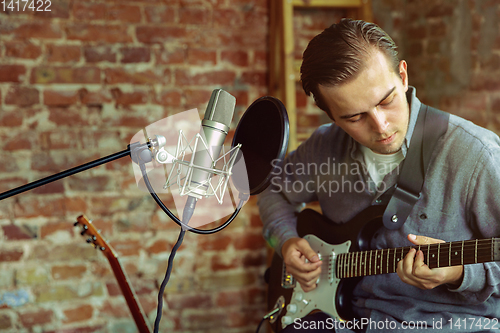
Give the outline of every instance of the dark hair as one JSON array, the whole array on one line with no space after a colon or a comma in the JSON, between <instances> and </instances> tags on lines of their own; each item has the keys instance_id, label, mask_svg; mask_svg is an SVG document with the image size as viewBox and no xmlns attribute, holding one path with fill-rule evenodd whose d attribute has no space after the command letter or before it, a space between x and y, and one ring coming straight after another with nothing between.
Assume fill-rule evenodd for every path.
<instances>
[{"instance_id":1,"label":"dark hair","mask_svg":"<svg viewBox=\"0 0 500 333\"><path fill-rule=\"evenodd\" d=\"M375 24L359 20L343 19L338 23L332 25L311 40L303 54L303 62L301 68L301 78L303 89L308 96L312 93L318 107L328 113L329 111L322 99L318 85L333 86L346 82L356 77L363 68L366 59L374 47L383 52L397 73L399 62L396 44L388 34Z\"/></svg>"}]
</instances>

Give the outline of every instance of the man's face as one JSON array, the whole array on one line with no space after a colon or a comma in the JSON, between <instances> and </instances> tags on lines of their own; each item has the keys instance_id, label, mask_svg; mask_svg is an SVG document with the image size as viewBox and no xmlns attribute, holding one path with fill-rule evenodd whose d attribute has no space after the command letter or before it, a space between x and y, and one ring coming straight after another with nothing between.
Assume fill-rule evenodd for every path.
<instances>
[{"instance_id":1,"label":"man's face","mask_svg":"<svg viewBox=\"0 0 500 333\"><path fill-rule=\"evenodd\" d=\"M368 57L364 68L355 79L341 85L330 87L320 85L319 90L330 112L331 119L356 141L361 144L380 154L391 154L399 151L404 141L407 131L409 119L409 108L405 93L408 89L407 69L405 60L400 62L397 73L390 66L385 56L378 50Z\"/></svg>"}]
</instances>

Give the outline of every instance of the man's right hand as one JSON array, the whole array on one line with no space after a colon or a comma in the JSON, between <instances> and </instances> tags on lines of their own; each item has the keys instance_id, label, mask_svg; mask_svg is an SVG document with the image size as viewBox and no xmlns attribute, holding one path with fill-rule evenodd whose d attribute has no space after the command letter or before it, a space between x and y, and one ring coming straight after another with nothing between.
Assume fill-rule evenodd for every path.
<instances>
[{"instance_id":1,"label":"man's right hand","mask_svg":"<svg viewBox=\"0 0 500 333\"><path fill-rule=\"evenodd\" d=\"M310 291L316 288L316 284L321 272L321 263L322 263L317 254L310 246L306 239L296 237L288 240L282 245L282 256L285 263L287 272L293 276L300 284L303 290L306 292Z\"/></svg>"}]
</instances>

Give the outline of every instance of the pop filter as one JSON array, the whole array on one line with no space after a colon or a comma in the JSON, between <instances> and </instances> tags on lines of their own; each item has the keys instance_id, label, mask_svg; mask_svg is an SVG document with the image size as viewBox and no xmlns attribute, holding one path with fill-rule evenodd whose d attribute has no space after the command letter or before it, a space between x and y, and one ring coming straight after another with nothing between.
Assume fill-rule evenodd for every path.
<instances>
[{"instance_id":1,"label":"pop filter","mask_svg":"<svg viewBox=\"0 0 500 333\"><path fill-rule=\"evenodd\" d=\"M243 155L244 163L235 163L235 167L233 168L232 183L239 191L250 195L254 195L260 193L270 185L272 176L276 174L284 158L287 151L289 136L289 122L287 112L281 101L273 97L266 96L258 99L251 104L245 112L239 122L233 138L232 148L241 143L241 147L236 160L239 161ZM243 165L245 167L237 167Z\"/></svg>"}]
</instances>

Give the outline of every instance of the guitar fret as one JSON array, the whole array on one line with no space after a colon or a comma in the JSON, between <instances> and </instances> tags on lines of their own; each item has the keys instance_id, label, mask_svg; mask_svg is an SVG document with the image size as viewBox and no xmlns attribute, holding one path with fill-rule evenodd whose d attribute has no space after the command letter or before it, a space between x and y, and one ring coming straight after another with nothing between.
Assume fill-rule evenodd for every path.
<instances>
[{"instance_id":1,"label":"guitar fret","mask_svg":"<svg viewBox=\"0 0 500 333\"><path fill-rule=\"evenodd\" d=\"M475 263L477 263L477 249L478 239L476 239L475 244Z\"/></svg>"},{"instance_id":2,"label":"guitar fret","mask_svg":"<svg viewBox=\"0 0 500 333\"><path fill-rule=\"evenodd\" d=\"M369 267L369 275L373 274L371 273L372 271L371 272L372 260L372 250L370 250L370 254Z\"/></svg>"},{"instance_id":3,"label":"guitar fret","mask_svg":"<svg viewBox=\"0 0 500 333\"><path fill-rule=\"evenodd\" d=\"M427 247L427 264L430 268L430 244L428 244Z\"/></svg>"},{"instance_id":4,"label":"guitar fret","mask_svg":"<svg viewBox=\"0 0 500 333\"><path fill-rule=\"evenodd\" d=\"M388 249L387 256L386 272L387 273L389 273L389 259L390 249Z\"/></svg>"},{"instance_id":5,"label":"guitar fret","mask_svg":"<svg viewBox=\"0 0 500 333\"><path fill-rule=\"evenodd\" d=\"M358 276L357 271L358 273L358 266L357 268L358 264L358 258L359 254L360 253L356 252L355 267L355 276Z\"/></svg>"},{"instance_id":6,"label":"guitar fret","mask_svg":"<svg viewBox=\"0 0 500 333\"><path fill-rule=\"evenodd\" d=\"M365 250L365 258L363 263L364 265L364 274L366 277L366 268L367 266L366 261L367 257L367 253Z\"/></svg>"},{"instance_id":7,"label":"guitar fret","mask_svg":"<svg viewBox=\"0 0 500 333\"><path fill-rule=\"evenodd\" d=\"M464 240L462 241L461 256L461 263L463 266L464 262L463 260L464 248Z\"/></svg>"},{"instance_id":8,"label":"guitar fret","mask_svg":"<svg viewBox=\"0 0 500 333\"><path fill-rule=\"evenodd\" d=\"M353 256L351 252L349 256L349 260L348 271L349 277L352 277L353 275Z\"/></svg>"},{"instance_id":9,"label":"guitar fret","mask_svg":"<svg viewBox=\"0 0 500 333\"><path fill-rule=\"evenodd\" d=\"M347 266L346 264L348 260L347 259L349 258L345 258L344 260L343 271L344 277L347 277Z\"/></svg>"},{"instance_id":10,"label":"guitar fret","mask_svg":"<svg viewBox=\"0 0 500 333\"><path fill-rule=\"evenodd\" d=\"M393 272L397 271L396 270L396 261L397 249L394 249L394 253L393 268Z\"/></svg>"},{"instance_id":11,"label":"guitar fret","mask_svg":"<svg viewBox=\"0 0 500 333\"><path fill-rule=\"evenodd\" d=\"M383 271L382 271L383 269L383 263L382 265L383 261L382 262L383 254L383 250L382 248L381 253L379 256L380 260L379 264L380 266L380 272L382 275Z\"/></svg>"},{"instance_id":12,"label":"guitar fret","mask_svg":"<svg viewBox=\"0 0 500 333\"><path fill-rule=\"evenodd\" d=\"M439 269L440 265L440 243L438 243L437 256L437 266Z\"/></svg>"},{"instance_id":13,"label":"guitar fret","mask_svg":"<svg viewBox=\"0 0 500 333\"><path fill-rule=\"evenodd\" d=\"M448 258L448 266L451 266L451 244L451 243L447 245L449 245Z\"/></svg>"}]
</instances>

